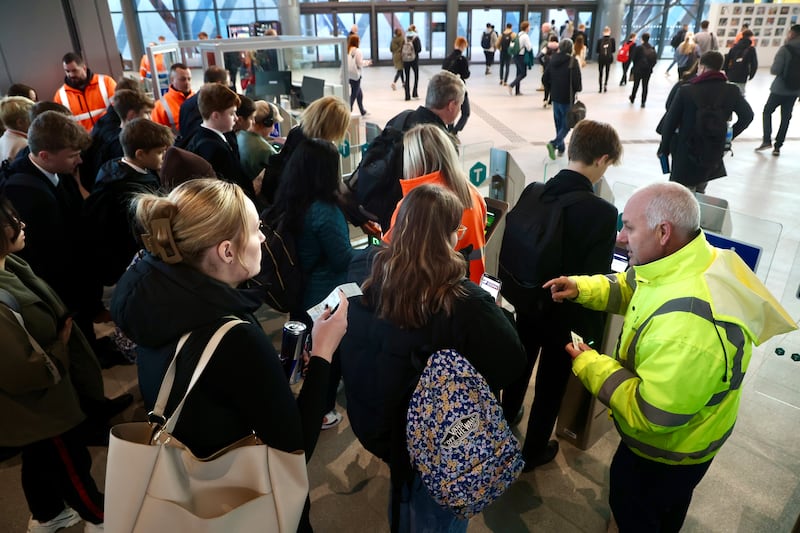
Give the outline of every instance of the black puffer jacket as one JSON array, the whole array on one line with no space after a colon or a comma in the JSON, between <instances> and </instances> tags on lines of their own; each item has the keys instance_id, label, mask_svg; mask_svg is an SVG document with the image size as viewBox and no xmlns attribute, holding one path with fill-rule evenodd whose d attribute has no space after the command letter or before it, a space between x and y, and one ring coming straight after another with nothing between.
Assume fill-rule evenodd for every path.
<instances>
[{"instance_id":1,"label":"black puffer jacket","mask_svg":"<svg viewBox=\"0 0 800 533\"><path fill-rule=\"evenodd\" d=\"M574 94L582 90L582 82L580 64L571 56L563 53L559 51L552 56L545 69L542 79L542 83L550 92L552 101L562 104L570 104L573 102Z\"/></svg>"}]
</instances>

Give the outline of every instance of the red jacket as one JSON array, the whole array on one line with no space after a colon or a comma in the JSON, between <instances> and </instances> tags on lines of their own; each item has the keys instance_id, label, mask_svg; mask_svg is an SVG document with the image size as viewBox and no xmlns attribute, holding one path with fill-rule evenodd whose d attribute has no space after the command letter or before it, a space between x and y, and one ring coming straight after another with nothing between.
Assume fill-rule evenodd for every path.
<instances>
[{"instance_id":1,"label":"red jacket","mask_svg":"<svg viewBox=\"0 0 800 533\"><path fill-rule=\"evenodd\" d=\"M469 266L470 278L474 283L478 284L482 275L485 271L485 228L487 217L487 209L485 201L476 188L468 183L472 199L472 207L464 210L461 223L467 228L466 232L456 245L456 249L462 249L472 244L473 250L469 257L470 262ZM412 190L420 185L431 184L446 187L446 184L439 171L411 179L401 179L400 183L404 197ZM393 227L403 200L401 199L398 203L392 216L391 225ZM389 242L391 238L391 227L382 238L385 242Z\"/></svg>"},{"instance_id":2,"label":"red jacket","mask_svg":"<svg viewBox=\"0 0 800 533\"><path fill-rule=\"evenodd\" d=\"M98 119L104 115L111 102L111 98L115 91L116 83L113 78L106 75L93 74L89 83L82 91L69 86L65 82L54 96L53 101L68 107L78 123L90 132Z\"/></svg>"}]
</instances>

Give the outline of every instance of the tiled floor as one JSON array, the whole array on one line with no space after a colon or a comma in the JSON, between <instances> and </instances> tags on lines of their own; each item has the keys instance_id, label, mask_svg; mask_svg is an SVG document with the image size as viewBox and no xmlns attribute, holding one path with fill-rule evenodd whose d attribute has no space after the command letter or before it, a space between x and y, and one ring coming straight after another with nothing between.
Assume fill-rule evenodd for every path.
<instances>
[{"instance_id":1,"label":"tiled floor","mask_svg":"<svg viewBox=\"0 0 800 533\"><path fill-rule=\"evenodd\" d=\"M800 334L795 333L757 347L746 378L739 420L733 436L723 448L696 491L684 532L789 532L800 511L800 448L795 447L800 429L800 363L773 353L779 345L789 354L800 351ZM752 151L761 138L761 113L772 77L764 67L748 85L747 97L757 115L752 125L734 143L734 156L726 160L729 176L711 183L707 193L726 199L735 213L766 219L771 225L738 215L734 216L734 230L766 239L770 230L781 230L772 266L766 277L769 288L786 302L794 317L800 318L796 293L800 276L800 265L793 265L800 237L800 221L797 216L800 199L800 157L800 118L790 126L789 137L780 158ZM494 531L605 532L609 511L607 502L608 466L619 438L612 429L586 452L563 443L555 462L525 475L499 500L470 524L469 532ZM357 444L346 420L336 428L323 433L310 466L312 520L317 531L387 532L388 470ZM473 114L460 140L464 146L485 142L510 151L529 181L543 177L547 155L544 145L553 135L552 112L542 108L536 70L522 83L523 96L512 97L498 84L496 65L491 76L483 76L483 65L475 64L468 85ZM622 165L610 168L606 177L620 201L627 189L663 179L655 153L658 139L653 129L664 111L664 100L676 76L664 77L664 61L653 74L647 108L629 104L630 84L623 89L612 82L607 93L596 93L597 65L589 64L584 70L584 93L579 96L587 106L589 118L609 122L618 129L626 151ZM392 68L365 68L363 86L368 119L381 125L407 106L400 91L391 91ZM0 531L22 531L28 514L19 484L19 464L14 461L0 465ZM135 370L129 367L106 370L108 394L135 389ZM100 481L103 477L105 450L94 449L95 470ZM438 70L422 66L420 87L423 99L427 78ZM280 317L265 322L269 332L281 327Z\"/></svg>"}]
</instances>

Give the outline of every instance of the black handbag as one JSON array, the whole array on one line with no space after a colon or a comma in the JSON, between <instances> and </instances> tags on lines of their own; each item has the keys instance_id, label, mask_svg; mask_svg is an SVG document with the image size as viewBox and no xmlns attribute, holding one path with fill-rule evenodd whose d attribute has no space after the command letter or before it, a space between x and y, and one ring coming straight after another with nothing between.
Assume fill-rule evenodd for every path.
<instances>
[{"instance_id":1,"label":"black handbag","mask_svg":"<svg viewBox=\"0 0 800 533\"><path fill-rule=\"evenodd\" d=\"M568 110L566 116L567 125L570 129L574 128L577 123L586 117L586 106L581 101L576 99L575 95L572 91L572 62L570 62L569 68L570 70L570 92L572 96L571 100L572 104Z\"/></svg>"}]
</instances>

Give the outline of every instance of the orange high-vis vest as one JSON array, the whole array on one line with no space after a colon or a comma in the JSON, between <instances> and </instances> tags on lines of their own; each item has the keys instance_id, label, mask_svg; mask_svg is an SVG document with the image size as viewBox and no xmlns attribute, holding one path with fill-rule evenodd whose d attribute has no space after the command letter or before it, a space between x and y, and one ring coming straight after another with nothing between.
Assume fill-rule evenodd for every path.
<instances>
[{"instance_id":1,"label":"orange high-vis vest","mask_svg":"<svg viewBox=\"0 0 800 533\"><path fill-rule=\"evenodd\" d=\"M175 132L179 132L179 114L181 105L194 93L193 91L186 95L170 86L168 91L156 102L151 117L154 122L170 127Z\"/></svg>"},{"instance_id":2,"label":"orange high-vis vest","mask_svg":"<svg viewBox=\"0 0 800 533\"><path fill-rule=\"evenodd\" d=\"M484 251L486 243L485 234L485 228L487 217L487 209L485 201L482 196L472 184L468 184L472 201L472 206L464 210L461 222L467 229L464 235L455 246L457 251L472 244L472 251L467 258L469 262L469 278L477 285L485 271L485 260ZM415 187L428 184L438 185L447 188L446 183L439 170L416 178L406 179L399 179L404 198ZM393 228L403 200L401 199L398 203L392 216L391 224ZM382 236L385 242L390 243L392 227Z\"/></svg>"},{"instance_id":3,"label":"orange high-vis vest","mask_svg":"<svg viewBox=\"0 0 800 533\"><path fill-rule=\"evenodd\" d=\"M90 132L97 120L105 114L115 90L116 84L113 78L105 75L93 74L89 83L83 91L71 87L64 83L54 96L53 101L61 104L70 109L76 121L82 125L86 130Z\"/></svg>"}]
</instances>

